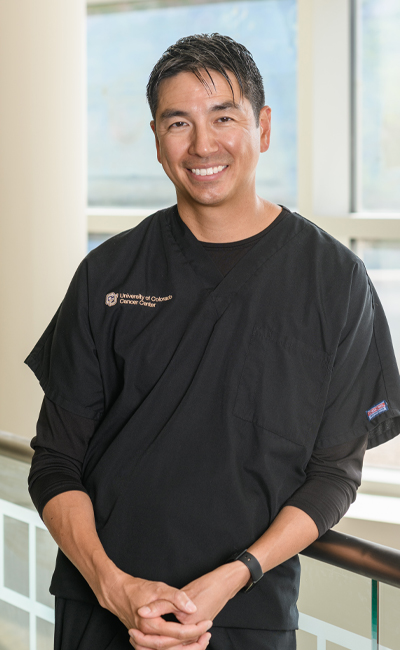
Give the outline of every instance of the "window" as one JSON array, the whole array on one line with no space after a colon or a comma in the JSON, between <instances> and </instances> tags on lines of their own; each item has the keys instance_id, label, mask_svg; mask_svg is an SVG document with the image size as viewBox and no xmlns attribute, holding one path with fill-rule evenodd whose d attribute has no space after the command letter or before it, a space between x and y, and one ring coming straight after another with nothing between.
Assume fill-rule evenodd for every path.
<instances>
[{"instance_id":1,"label":"window","mask_svg":"<svg viewBox=\"0 0 400 650\"><path fill-rule=\"evenodd\" d=\"M400 212L400 85L399 81L400 59L400 3L396 0L357 0L357 87L357 145L358 187L356 209L360 211Z\"/></svg>"},{"instance_id":2,"label":"window","mask_svg":"<svg viewBox=\"0 0 400 650\"><path fill-rule=\"evenodd\" d=\"M153 134L149 126L151 115L145 99L145 89L151 69L167 47L179 38L188 34L218 32L231 36L249 48L253 55L264 79L267 102L272 108L273 122L271 150L261 157L258 169L258 190L261 195L293 207L297 201L297 145L296 141L297 121L297 47L296 43L297 9L296 0L253 0L222 2L181 2L88 4L88 164L89 168L88 189L88 206L111 206L149 208L164 207L176 202L174 188L156 160Z\"/></svg>"}]
</instances>

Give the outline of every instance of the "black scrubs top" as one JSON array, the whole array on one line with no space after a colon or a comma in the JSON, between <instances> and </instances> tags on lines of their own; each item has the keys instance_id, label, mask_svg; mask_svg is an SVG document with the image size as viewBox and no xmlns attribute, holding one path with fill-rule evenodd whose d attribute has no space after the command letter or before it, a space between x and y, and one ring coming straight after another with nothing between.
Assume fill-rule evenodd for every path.
<instances>
[{"instance_id":1,"label":"black scrubs top","mask_svg":"<svg viewBox=\"0 0 400 650\"><path fill-rule=\"evenodd\" d=\"M283 506L306 479L305 469L314 449L338 445L369 433L371 448L400 433L400 382L385 317L361 261L334 239L298 215L288 212L224 277L173 208L153 214L134 229L113 238L89 254L78 269L59 311L27 360L49 399L72 413L101 421L87 449L82 480L93 502L98 533L108 555L124 572L180 587L225 562L235 551L249 547L267 528ZM218 626L293 630L297 626L298 560L297 556L268 572L253 591L233 597L214 621ZM83 578L60 551L52 584L52 594L88 601L95 598Z\"/></svg>"}]
</instances>

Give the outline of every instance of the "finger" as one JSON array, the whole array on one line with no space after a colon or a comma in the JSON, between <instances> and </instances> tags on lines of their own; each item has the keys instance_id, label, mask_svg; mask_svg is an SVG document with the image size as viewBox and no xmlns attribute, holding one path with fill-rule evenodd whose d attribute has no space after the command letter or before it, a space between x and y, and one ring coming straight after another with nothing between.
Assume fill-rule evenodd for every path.
<instances>
[{"instance_id":1,"label":"finger","mask_svg":"<svg viewBox=\"0 0 400 650\"><path fill-rule=\"evenodd\" d=\"M143 606L138 609L138 613L140 617L147 618L152 618L159 617L168 613L177 613L182 611L174 605L171 601L163 599L159 599L150 603L149 605Z\"/></svg>"},{"instance_id":2,"label":"finger","mask_svg":"<svg viewBox=\"0 0 400 650\"><path fill-rule=\"evenodd\" d=\"M184 591L180 590L175 590L174 595L173 602L177 608L181 610L189 613L193 613L197 611L197 608L195 604L187 595Z\"/></svg>"},{"instance_id":3,"label":"finger","mask_svg":"<svg viewBox=\"0 0 400 650\"><path fill-rule=\"evenodd\" d=\"M132 636L130 640L131 645L137 650L167 650L171 649L176 650L205 650L209 643L211 637L211 633L205 633L199 638L181 644L179 641L165 637L154 635L144 635L137 630L132 630L134 637Z\"/></svg>"},{"instance_id":4,"label":"finger","mask_svg":"<svg viewBox=\"0 0 400 650\"><path fill-rule=\"evenodd\" d=\"M188 614L192 614L197 611L197 608L193 601L190 599L186 592L182 591L179 589L174 589L173 592L171 602L179 609L183 612L187 612Z\"/></svg>"},{"instance_id":5,"label":"finger","mask_svg":"<svg viewBox=\"0 0 400 650\"><path fill-rule=\"evenodd\" d=\"M195 643L191 644L182 644L182 650L205 650L209 644L211 637L211 635L212 634L209 633L202 635ZM178 647L173 650L178 650L179 647Z\"/></svg>"},{"instance_id":6,"label":"finger","mask_svg":"<svg viewBox=\"0 0 400 650\"><path fill-rule=\"evenodd\" d=\"M139 630L130 630L129 633L135 644L135 648L149 648L159 650L168 650L174 648L182 648L182 641L178 639L167 636L144 634ZM198 636L191 638L190 643L197 641Z\"/></svg>"},{"instance_id":7,"label":"finger","mask_svg":"<svg viewBox=\"0 0 400 650\"><path fill-rule=\"evenodd\" d=\"M177 609L171 609L162 612L163 614L176 611L181 611L187 613L193 613L197 611L197 607L190 599L185 592L172 588L168 588L163 595L165 597L157 600L156 600L139 609L143 612L139 614L142 616L146 616L150 617L154 614L156 616L162 615L157 608L159 603L170 603L169 607L173 606Z\"/></svg>"},{"instance_id":8,"label":"finger","mask_svg":"<svg viewBox=\"0 0 400 650\"><path fill-rule=\"evenodd\" d=\"M196 624L188 624L188 625L167 621L161 618L150 619L139 621L138 628L141 633L148 634L171 637L183 641L190 640L194 638L198 638L212 627L212 621L208 620L200 622ZM135 628L131 630L134 632Z\"/></svg>"}]
</instances>

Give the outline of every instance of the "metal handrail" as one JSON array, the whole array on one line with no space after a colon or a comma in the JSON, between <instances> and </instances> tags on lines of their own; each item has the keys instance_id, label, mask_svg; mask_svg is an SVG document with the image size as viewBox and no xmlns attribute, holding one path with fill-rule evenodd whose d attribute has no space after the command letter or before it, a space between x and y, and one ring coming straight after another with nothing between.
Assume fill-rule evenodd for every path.
<instances>
[{"instance_id":1,"label":"metal handrail","mask_svg":"<svg viewBox=\"0 0 400 650\"><path fill-rule=\"evenodd\" d=\"M330 530L307 548L302 551L302 555L336 566L376 581L385 583L400 589L400 551L389 547L349 535Z\"/></svg>"},{"instance_id":2,"label":"metal handrail","mask_svg":"<svg viewBox=\"0 0 400 650\"><path fill-rule=\"evenodd\" d=\"M30 442L28 439L18 435L0 430L0 454L25 462L30 463L33 454L33 450L30 446Z\"/></svg>"},{"instance_id":3,"label":"metal handrail","mask_svg":"<svg viewBox=\"0 0 400 650\"><path fill-rule=\"evenodd\" d=\"M330 530L307 548L302 551L302 555L315 559L369 578L384 583L400 588L400 551L392 548L349 535ZM0 454L10 456L24 462L30 462L33 452L29 444L29 440L18 435L0 431Z\"/></svg>"}]
</instances>

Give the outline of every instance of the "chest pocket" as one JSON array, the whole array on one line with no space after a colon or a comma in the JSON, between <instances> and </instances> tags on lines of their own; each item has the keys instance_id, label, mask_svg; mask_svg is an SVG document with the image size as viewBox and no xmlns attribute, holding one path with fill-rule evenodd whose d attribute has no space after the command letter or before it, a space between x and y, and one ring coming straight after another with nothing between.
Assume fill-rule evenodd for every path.
<instances>
[{"instance_id":1,"label":"chest pocket","mask_svg":"<svg viewBox=\"0 0 400 650\"><path fill-rule=\"evenodd\" d=\"M330 356L321 351L312 348L296 339L285 336L264 328L254 329L240 381L234 407L234 415L244 420L255 423L261 427L301 445L313 444L323 409L326 391L330 376Z\"/></svg>"}]
</instances>

